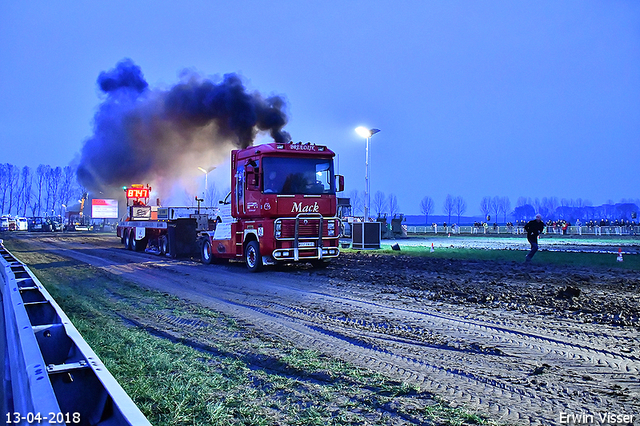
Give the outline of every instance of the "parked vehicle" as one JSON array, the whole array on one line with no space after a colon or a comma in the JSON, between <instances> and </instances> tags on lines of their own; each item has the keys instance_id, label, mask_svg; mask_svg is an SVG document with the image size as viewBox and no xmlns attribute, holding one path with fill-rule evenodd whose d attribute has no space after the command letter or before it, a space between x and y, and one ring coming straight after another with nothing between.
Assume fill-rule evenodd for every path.
<instances>
[{"instance_id":1,"label":"parked vehicle","mask_svg":"<svg viewBox=\"0 0 640 426\"><path fill-rule=\"evenodd\" d=\"M34 232L49 231L49 226L46 222L42 217L30 217L32 218L28 218L28 231Z\"/></svg>"},{"instance_id":2,"label":"parked vehicle","mask_svg":"<svg viewBox=\"0 0 640 426\"><path fill-rule=\"evenodd\" d=\"M16 218L16 230L19 231L27 231L28 229L28 221L26 217L20 217Z\"/></svg>"},{"instance_id":3,"label":"parked vehicle","mask_svg":"<svg viewBox=\"0 0 640 426\"><path fill-rule=\"evenodd\" d=\"M4 215L0 217L0 231L9 231L9 216L5 215Z\"/></svg>"}]
</instances>

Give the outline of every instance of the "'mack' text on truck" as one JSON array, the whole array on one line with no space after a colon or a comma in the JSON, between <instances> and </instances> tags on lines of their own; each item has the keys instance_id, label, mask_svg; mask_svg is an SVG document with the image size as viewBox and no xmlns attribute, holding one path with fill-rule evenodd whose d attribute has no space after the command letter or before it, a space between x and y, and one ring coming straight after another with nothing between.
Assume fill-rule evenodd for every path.
<instances>
[{"instance_id":1,"label":"'mack' text on truck","mask_svg":"<svg viewBox=\"0 0 640 426\"><path fill-rule=\"evenodd\" d=\"M334 175L333 162L334 153L324 146L298 143L273 143L231 151L231 192L215 211L211 208L179 207L151 208L141 201L144 197L131 199L139 206L130 205L128 217L118 226L118 234L128 248L142 250L148 245L155 251L173 256L191 254L197 250L203 263L209 263L231 259L244 259L249 271L259 271L264 264L295 262L309 262L316 267L325 266L329 260L339 255L340 220L336 216L337 202L336 193L344 189L343 177ZM156 217L150 218L155 209Z\"/></svg>"}]
</instances>

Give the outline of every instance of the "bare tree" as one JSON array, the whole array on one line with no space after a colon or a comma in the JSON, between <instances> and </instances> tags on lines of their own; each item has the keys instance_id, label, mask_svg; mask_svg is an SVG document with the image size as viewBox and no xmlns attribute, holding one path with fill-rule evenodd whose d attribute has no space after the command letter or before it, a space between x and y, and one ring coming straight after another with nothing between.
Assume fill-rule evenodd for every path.
<instances>
[{"instance_id":1,"label":"bare tree","mask_svg":"<svg viewBox=\"0 0 640 426\"><path fill-rule=\"evenodd\" d=\"M43 199L43 193L46 193L45 183L46 181L47 172L51 167L41 164L36 168L36 175L35 182L36 186L36 190L35 209L33 207L34 215L40 216L42 215Z\"/></svg>"},{"instance_id":2,"label":"bare tree","mask_svg":"<svg viewBox=\"0 0 640 426\"><path fill-rule=\"evenodd\" d=\"M10 215L15 205L17 211L19 208L19 184L20 172L19 168L11 164L8 164L7 173L7 178L9 186L8 191L8 212Z\"/></svg>"},{"instance_id":3,"label":"bare tree","mask_svg":"<svg viewBox=\"0 0 640 426\"><path fill-rule=\"evenodd\" d=\"M453 201L454 207L454 211L457 216L457 220L458 226L460 223L460 217L466 212L467 206L466 201L460 196L456 196Z\"/></svg>"},{"instance_id":4,"label":"bare tree","mask_svg":"<svg viewBox=\"0 0 640 426\"><path fill-rule=\"evenodd\" d=\"M47 171L45 177L46 190L45 207L45 211L47 215L50 213L55 215L55 209L58 205L59 195L59 189L62 176L62 170L60 167L52 168L47 165Z\"/></svg>"},{"instance_id":5,"label":"bare tree","mask_svg":"<svg viewBox=\"0 0 640 426\"><path fill-rule=\"evenodd\" d=\"M217 188L217 187L214 182L210 183L209 183L204 196L205 196L205 204L211 206L216 206L218 205L218 201L221 195Z\"/></svg>"},{"instance_id":6,"label":"bare tree","mask_svg":"<svg viewBox=\"0 0 640 426\"><path fill-rule=\"evenodd\" d=\"M356 189L355 189L350 192L350 203L351 203L354 215L357 216L363 214L363 197L360 192Z\"/></svg>"},{"instance_id":7,"label":"bare tree","mask_svg":"<svg viewBox=\"0 0 640 426\"><path fill-rule=\"evenodd\" d=\"M374 208L378 217L380 217L382 213L386 210L387 204L385 196L383 192L379 190L374 194L373 201Z\"/></svg>"},{"instance_id":8,"label":"bare tree","mask_svg":"<svg viewBox=\"0 0 640 426\"><path fill-rule=\"evenodd\" d=\"M65 166L62 170L61 182L59 194L59 198L60 204L64 206L66 211L69 206L69 202L72 198L75 188L75 170L70 166Z\"/></svg>"},{"instance_id":9,"label":"bare tree","mask_svg":"<svg viewBox=\"0 0 640 426\"><path fill-rule=\"evenodd\" d=\"M26 216L27 209L31 203L32 195L32 184L33 178L31 170L28 166L24 166L22 170L21 183L20 187L21 189L21 194L20 205L18 215L21 211L21 216Z\"/></svg>"},{"instance_id":10,"label":"bare tree","mask_svg":"<svg viewBox=\"0 0 640 426\"><path fill-rule=\"evenodd\" d=\"M507 215L509 212L511 208L511 203L509 198L505 196L506 197L500 197L499 200L499 210L503 215L505 225L507 221ZM496 219L497 221L497 216Z\"/></svg>"},{"instance_id":11,"label":"bare tree","mask_svg":"<svg viewBox=\"0 0 640 426\"><path fill-rule=\"evenodd\" d=\"M480 209L485 219L490 215L491 209L491 198L492 197L486 196L482 198L480 205Z\"/></svg>"},{"instance_id":12,"label":"bare tree","mask_svg":"<svg viewBox=\"0 0 640 426\"><path fill-rule=\"evenodd\" d=\"M533 205L537 214L542 214L544 217L545 215L545 211L543 203L539 198L535 198L534 203Z\"/></svg>"},{"instance_id":13,"label":"bare tree","mask_svg":"<svg viewBox=\"0 0 640 426\"><path fill-rule=\"evenodd\" d=\"M398 203L397 198L394 194L390 194L388 197L388 201L389 215L394 218L396 214L399 213L399 207Z\"/></svg>"},{"instance_id":14,"label":"bare tree","mask_svg":"<svg viewBox=\"0 0 640 426\"><path fill-rule=\"evenodd\" d=\"M453 214L454 210L454 198L450 195L452 194L447 194L445 201L443 206L445 214L448 214L448 222L446 223L451 223L451 215Z\"/></svg>"},{"instance_id":15,"label":"bare tree","mask_svg":"<svg viewBox=\"0 0 640 426\"><path fill-rule=\"evenodd\" d=\"M421 211L425 216L425 224L428 225L428 218L431 213L433 213L434 209L434 202L432 198L428 196L425 196L422 200L420 205Z\"/></svg>"},{"instance_id":16,"label":"bare tree","mask_svg":"<svg viewBox=\"0 0 640 426\"><path fill-rule=\"evenodd\" d=\"M555 212L559 205L558 199L555 197L543 197L542 200L542 207L545 216L553 217L555 214Z\"/></svg>"},{"instance_id":17,"label":"bare tree","mask_svg":"<svg viewBox=\"0 0 640 426\"><path fill-rule=\"evenodd\" d=\"M490 203L490 207L491 211L494 215L494 222L497 223L498 221L498 215L500 211L500 205L501 201L500 197L496 196L495 196L491 198Z\"/></svg>"},{"instance_id":18,"label":"bare tree","mask_svg":"<svg viewBox=\"0 0 640 426\"><path fill-rule=\"evenodd\" d=\"M522 197L518 197L516 204L516 207L521 207L527 205L531 205L533 204L530 198L524 197L520 196Z\"/></svg>"},{"instance_id":19,"label":"bare tree","mask_svg":"<svg viewBox=\"0 0 640 426\"><path fill-rule=\"evenodd\" d=\"M9 186L8 169L9 163L0 164L0 214L3 214L5 211L6 196Z\"/></svg>"}]
</instances>

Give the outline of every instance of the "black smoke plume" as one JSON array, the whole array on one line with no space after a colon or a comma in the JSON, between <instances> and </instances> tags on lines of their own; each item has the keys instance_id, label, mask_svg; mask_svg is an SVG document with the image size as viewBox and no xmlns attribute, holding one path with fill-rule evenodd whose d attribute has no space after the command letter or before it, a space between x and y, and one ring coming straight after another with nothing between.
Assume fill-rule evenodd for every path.
<instances>
[{"instance_id":1,"label":"black smoke plume","mask_svg":"<svg viewBox=\"0 0 640 426\"><path fill-rule=\"evenodd\" d=\"M94 135L84 142L77 171L79 182L89 190L111 193L125 185L152 182L156 185L172 186L181 179L192 179L198 173L197 167L210 167L222 162L233 148L245 148L251 145L259 132L268 132L276 142L290 141L290 136L281 130L288 121L284 111L285 101L279 96L264 97L256 92L248 92L238 74L225 74L219 82L204 78L193 72L185 73L179 83L166 90L150 89L139 67L128 58L118 63L116 68L99 74L97 83L106 96L94 117Z\"/></svg>"}]
</instances>

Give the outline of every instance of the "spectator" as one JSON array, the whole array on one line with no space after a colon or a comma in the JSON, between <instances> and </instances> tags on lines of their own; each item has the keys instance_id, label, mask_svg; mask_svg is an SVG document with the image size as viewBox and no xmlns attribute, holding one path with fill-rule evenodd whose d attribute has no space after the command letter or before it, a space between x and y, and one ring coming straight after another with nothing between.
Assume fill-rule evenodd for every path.
<instances>
[{"instance_id":1,"label":"spectator","mask_svg":"<svg viewBox=\"0 0 640 426\"><path fill-rule=\"evenodd\" d=\"M529 263L535 254L538 250L538 239L539 235L543 233L544 229L544 223L542 222L542 218L540 214L537 214L535 219L530 221L526 224L524 228L527 233L527 238L531 246L531 250L527 255L525 259L525 263Z\"/></svg>"}]
</instances>

